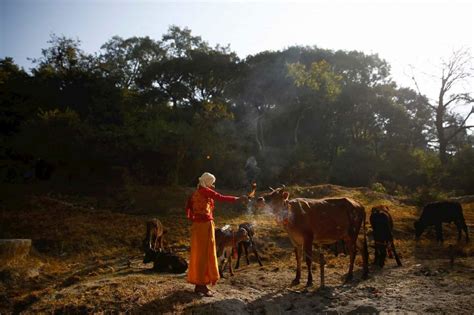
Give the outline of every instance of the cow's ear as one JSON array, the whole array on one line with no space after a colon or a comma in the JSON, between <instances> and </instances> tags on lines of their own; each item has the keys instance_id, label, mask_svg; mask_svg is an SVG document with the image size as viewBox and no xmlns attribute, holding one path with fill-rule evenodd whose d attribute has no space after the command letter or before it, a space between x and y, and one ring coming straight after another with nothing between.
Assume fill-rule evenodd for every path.
<instances>
[{"instance_id":1,"label":"cow's ear","mask_svg":"<svg viewBox=\"0 0 474 315\"><path fill-rule=\"evenodd\" d=\"M282 193L283 198L284 200L288 200L289 196L289 192L286 192L286 191Z\"/></svg>"}]
</instances>

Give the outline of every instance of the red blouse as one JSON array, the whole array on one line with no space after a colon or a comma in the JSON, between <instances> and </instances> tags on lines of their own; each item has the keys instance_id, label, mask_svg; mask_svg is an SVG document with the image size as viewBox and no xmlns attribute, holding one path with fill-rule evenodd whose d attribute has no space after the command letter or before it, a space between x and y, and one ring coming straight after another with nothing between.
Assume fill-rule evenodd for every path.
<instances>
[{"instance_id":1,"label":"red blouse","mask_svg":"<svg viewBox=\"0 0 474 315\"><path fill-rule=\"evenodd\" d=\"M226 202L235 202L238 198L238 197L219 194L211 188L199 187L191 196L188 200L186 207L187 217L194 222L204 222L213 220L214 200Z\"/></svg>"}]
</instances>

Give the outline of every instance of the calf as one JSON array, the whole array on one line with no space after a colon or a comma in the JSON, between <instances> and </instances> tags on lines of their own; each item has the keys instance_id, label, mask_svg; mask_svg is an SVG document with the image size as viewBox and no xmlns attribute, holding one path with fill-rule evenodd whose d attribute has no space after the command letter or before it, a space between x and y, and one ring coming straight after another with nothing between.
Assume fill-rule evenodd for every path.
<instances>
[{"instance_id":1,"label":"calf","mask_svg":"<svg viewBox=\"0 0 474 315\"><path fill-rule=\"evenodd\" d=\"M153 262L153 270L159 272L183 273L187 270L188 266L187 261L175 254L171 251L156 251L150 248L145 247L145 255L143 261L145 263Z\"/></svg>"},{"instance_id":2,"label":"calf","mask_svg":"<svg viewBox=\"0 0 474 315\"><path fill-rule=\"evenodd\" d=\"M154 218L146 222L146 233L145 238L143 241L143 245L145 252L148 248L154 251L158 250L163 252L164 233L165 235L166 231L161 223L158 219Z\"/></svg>"},{"instance_id":3,"label":"calf","mask_svg":"<svg viewBox=\"0 0 474 315\"><path fill-rule=\"evenodd\" d=\"M175 254L171 252L155 252L155 256L153 260L154 263L153 268L154 271L163 272L169 272L179 274L183 273L187 270L188 266L186 260Z\"/></svg>"},{"instance_id":4,"label":"calf","mask_svg":"<svg viewBox=\"0 0 474 315\"><path fill-rule=\"evenodd\" d=\"M239 225L239 229L243 229L247 230L248 240L243 240L237 243L238 253L237 261L234 269L238 269L239 267L240 260L242 253L243 249L245 252L247 265L249 265L248 250L249 246L250 247L255 255L260 266L263 266L260 258L257 251L256 244L255 244L253 239L255 235L254 225L246 222Z\"/></svg>"},{"instance_id":5,"label":"calf","mask_svg":"<svg viewBox=\"0 0 474 315\"><path fill-rule=\"evenodd\" d=\"M424 207L420 219L414 222L416 240L418 240L427 226L435 225L436 231L436 240L443 243L442 223L445 222L449 223L454 222L458 231L458 241L462 240L461 239L463 229L466 236L466 242L470 241L469 240L468 230L465 221L461 204L458 202L443 201L445 202L436 202L428 204Z\"/></svg>"},{"instance_id":6,"label":"calf","mask_svg":"<svg viewBox=\"0 0 474 315\"><path fill-rule=\"evenodd\" d=\"M249 237L246 229L240 227L236 232L232 230L229 225L223 226L225 227L215 229L215 233L216 251L217 255L220 265L219 272L221 277L223 277L223 272L227 263L229 266L229 271L231 276L234 275L232 267L232 257L236 252L236 246L239 242L244 241L248 241Z\"/></svg>"},{"instance_id":7,"label":"calf","mask_svg":"<svg viewBox=\"0 0 474 315\"><path fill-rule=\"evenodd\" d=\"M375 246L375 253L374 264L378 264L380 267L384 267L385 259L387 254L387 250L389 251L389 255L391 258L391 252L393 252L398 266L403 266L396 251L393 240L393 221L387 206L381 205L372 208L370 219L370 223L372 227Z\"/></svg>"}]
</instances>

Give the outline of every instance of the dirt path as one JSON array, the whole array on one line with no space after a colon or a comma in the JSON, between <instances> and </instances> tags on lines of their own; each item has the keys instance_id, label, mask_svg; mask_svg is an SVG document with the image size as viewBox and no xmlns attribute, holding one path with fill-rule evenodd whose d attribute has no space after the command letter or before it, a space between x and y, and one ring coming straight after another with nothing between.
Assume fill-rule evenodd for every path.
<instances>
[{"instance_id":1,"label":"dirt path","mask_svg":"<svg viewBox=\"0 0 474 315\"><path fill-rule=\"evenodd\" d=\"M185 313L252 314L302 314L319 312L372 313L380 311L389 312L419 313L426 312L457 313L471 313L474 309L474 258L457 259L453 268L444 260L404 260L404 267L395 267L393 260L382 270L373 268L369 280L360 281L360 274L356 272L354 281L348 284L343 284L346 258L340 258L337 265L328 265L327 274L327 289L317 289L318 281L313 288L306 289L303 285L292 287L288 285L294 277L292 261L267 263L263 268L255 264L241 268L234 277L223 279L214 289L215 297L198 297L192 291L193 287L185 282L185 275L156 274L151 272L137 260L133 262L131 267L120 265L110 265L102 275L91 274L72 283L66 283L30 306L25 312L49 312L54 311L67 313L113 311L137 313ZM307 275L303 269L303 278Z\"/></svg>"}]
</instances>

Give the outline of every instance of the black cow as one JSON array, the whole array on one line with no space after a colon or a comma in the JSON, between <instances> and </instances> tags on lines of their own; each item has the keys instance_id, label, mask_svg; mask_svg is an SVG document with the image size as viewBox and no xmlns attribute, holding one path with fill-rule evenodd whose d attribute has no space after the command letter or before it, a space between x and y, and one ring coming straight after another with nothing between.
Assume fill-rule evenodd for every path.
<instances>
[{"instance_id":1,"label":"black cow","mask_svg":"<svg viewBox=\"0 0 474 315\"><path fill-rule=\"evenodd\" d=\"M187 270L188 266L187 261L170 251L157 251L150 248L145 248L145 255L143 261L145 263L153 262L153 270L159 272L169 272L178 274L183 273Z\"/></svg>"},{"instance_id":2,"label":"black cow","mask_svg":"<svg viewBox=\"0 0 474 315\"><path fill-rule=\"evenodd\" d=\"M244 249L245 253L247 265L249 265L248 250L249 246L250 247L255 255L260 266L263 266L260 258L257 251L256 245L254 242L253 238L255 235L254 225L250 223L243 223L239 225L239 229L244 228L247 232L248 236L247 240L240 241L237 246L238 250L238 256L237 261L234 269L238 269L240 264L240 260L242 253Z\"/></svg>"},{"instance_id":3,"label":"black cow","mask_svg":"<svg viewBox=\"0 0 474 315\"><path fill-rule=\"evenodd\" d=\"M398 266L402 266L400 259L396 251L393 240L393 221L387 206L381 205L372 208L370 217L370 221L372 228L373 232L373 236L375 244L375 255L374 264L378 264L381 268L384 266L386 255L387 257L387 249L391 258L392 251L395 258Z\"/></svg>"},{"instance_id":4,"label":"black cow","mask_svg":"<svg viewBox=\"0 0 474 315\"><path fill-rule=\"evenodd\" d=\"M420 219L414 223L416 239L418 240L427 226L435 225L436 231L436 237L437 241L443 242L442 223L444 222L449 223L454 222L458 231L458 241L462 240L461 239L463 229L466 236L466 242L470 241L469 240L468 230L465 221L461 204L457 202L443 201L445 202L436 202L428 204L424 207Z\"/></svg>"}]
</instances>

